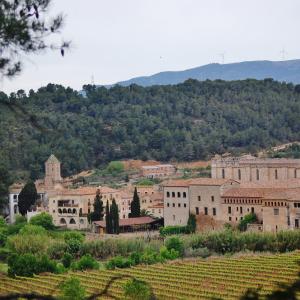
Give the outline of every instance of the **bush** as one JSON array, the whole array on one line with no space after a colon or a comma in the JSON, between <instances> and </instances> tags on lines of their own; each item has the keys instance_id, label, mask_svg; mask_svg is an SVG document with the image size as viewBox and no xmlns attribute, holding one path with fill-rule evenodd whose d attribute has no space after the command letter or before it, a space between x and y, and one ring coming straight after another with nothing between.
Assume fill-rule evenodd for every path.
<instances>
[{"instance_id":1,"label":"bush","mask_svg":"<svg viewBox=\"0 0 300 300\"><path fill-rule=\"evenodd\" d=\"M35 225L41 226L48 230L54 229L53 219L51 215L47 213L43 212L39 214L34 216L30 219L30 224Z\"/></svg>"},{"instance_id":2,"label":"bush","mask_svg":"<svg viewBox=\"0 0 300 300\"><path fill-rule=\"evenodd\" d=\"M86 297L86 293L85 288L81 286L80 281L80 280L74 277L70 277L72 278L69 278L64 282L60 285L60 292L59 299L64 300L84 300Z\"/></svg>"},{"instance_id":3,"label":"bush","mask_svg":"<svg viewBox=\"0 0 300 300\"><path fill-rule=\"evenodd\" d=\"M196 249L190 248L186 248L184 252L184 256L187 257L197 257L206 258L210 256L211 254L211 252L206 248L200 248Z\"/></svg>"},{"instance_id":4,"label":"bush","mask_svg":"<svg viewBox=\"0 0 300 300\"><path fill-rule=\"evenodd\" d=\"M19 234L24 235L29 235L27 234L34 235L43 235L47 234L47 232L44 227L38 225L26 224L25 226L20 229Z\"/></svg>"},{"instance_id":5,"label":"bush","mask_svg":"<svg viewBox=\"0 0 300 300\"><path fill-rule=\"evenodd\" d=\"M243 219L241 220L240 221L238 225L238 229L241 231L246 231L247 229L247 225L253 223L255 223L257 221L257 217L254 213L250 213L250 214L245 215Z\"/></svg>"},{"instance_id":6,"label":"bush","mask_svg":"<svg viewBox=\"0 0 300 300\"><path fill-rule=\"evenodd\" d=\"M179 256L183 256L184 252L184 246L182 241L177 237L171 237L167 239L166 238L165 244L166 248L170 251L172 249L176 250L179 254Z\"/></svg>"},{"instance_id":7,"label":"bush","mask_svg":"<svg viewBox=\"0 0 300 300\"><path fill-rule=\"evenodd\" d=\"M11 251L7 248L0 248L0 261L5 262L6 262L11 253Z\"/></svg>"},{"instance_id":8,"label":"bush","mask_svg":"<svg viewBox=\"0 0 300 300\"><path fill-rule=\"evenodd\" d=\"M180 256L178 251L174 250L175 249L168 250L166 246L162 246L164 247L161 247L160 251L160 255L161 259L166 260L172 260L176 259Z\"/></svg>"},{"instance_id":9,"label":"bush","mask_svg":"<svg viewBox=\"0 0 300 300\"><path fill-rule=\"evenodd\" d=\"M75 239L71 239L66 241L66 248L69 253L76 256L81 250L82 244L79 240Z\"/></svg>"},{"instance_id":10,"label":"bush","mask_svg":"<svg viewBox=\"0 0 300 300\"><path fill-rule=\"evenodd\" d=\"M62 259L62 258L67 250L67 244L64 242L58 241L50 244L47 250L47 253L51 259Z\"/></svg>"},{"instance_id":11,"label":"bush","mask_svg":"<svg viewBox=\"0 0 300 300\"><path fill-rule=\"evenodd\" d=\"M74 270L78 270L95 269L99 269L99 263L93 258L89 255L84 255L86 256L82 256L78 262L74 262L71 264L71 268Z\"/></svg>"},{"instance_id":12,"label":"bush","mask_svg":"<svg viewBox=\"0 0 300 300\"><path fill-rule=\"evenodd\" d=\"M71 240L76 240L80 242L82 244L84 240L84 235L82 233L75 231L69 231L65 233L64 234L64 240L67 242Z\"/></svg>"},{"instance_id":13,"label":"bush","mask_svg":"<svg viewBox=\"0 0 300 300\"><path fill-rule=\"evenodd\" d=\"M164 227L160 227L159 232L160 230L160 235L162 236L178 234L183 234L187 233L187 226L168 226Z\"/></svg>"},{"instance_id":14,"label":"bush","mask_svg":"<svg viewBox=\"0 0 300 300\"><path fill-rule=\"evenodd\" d=\"M109 260L107 264L106 263L106 268L108 269L123 268L127 268L134 264L133 260L132 260L129 258L125 258L121 256L117 256Z\"/></svg>"},{"instance_id":15,"label":"bush","mask_svg":"<svg viewBox=\"0 0 300 300\"><path fill-rule=\"evenodd\" d=\"M73 257L72 256L70 253L65 253L62 258L62 263L65 268L69 268L71 265Z\"/></svg>"},{"instance_id":16,"label":"bush","mask_svg":"<svg viewBox=\"0 0 300 300\"><path fill-rule=\"evenodd\" d=\"M7 246L11 251L16 253L17 254L23 254L27 253L36 254L46 253L47 251L48 246L50 242L50 238L46 235L36 234L27 234L23 235L21 234L17 234L19 235L10 236L7 241Z\"/></svg>"},{"instance_id":17,"label":"bush","mask_svg":"<svg viewBox=\"0 0 300 300\"><path fill-rule=\"evenodd\" d=\"M27 253L29 254L19 255L15 255L17 254L11 255L8 259L8 275L12 277L17 276L33 277L33 275L37 273L37 260L35 256L31 254Z\"/></svg>"},{"instance_id":18,"label":"bush","mask_svg":"<svg viewBox=\"0 0 300 300\"><path fill-rule=\"evenodd\" d=\"M26 217L19 214L18 213L15 217L15 225L22 224L26 224L27 222L27 221Z\"/></svg>"},{"instance_id":19,"label":"bush","mask_svg":"<svg viewBox=\"0 0 300 300\"><path fill-rule=\"evenodd\" d=\"M7 240L8 232L7 228L5 227L0 227L0 247L4 246Z\"/></svg>"},{"instance_id":20,"label":"bush","mask_svg":"<svg viewBox=\"0 0 300 300\"><path fill-rule=\"evenodd\" d=\"M146 249L141 255L140 262L143 264L153 264L159 262L163 262L164 260L158 253L150 249Z\"/></svg>"},{"instance_id":21,"label":"bush","mask_svg":"<svg viewBox=\"0 0 300 300\"><path fill-rule=\"evenodd\" d=\"M113 161L109 163L106 169L107 172L111 174L115 174L122 173L124 170L124 164L122 162L118 161Z\"/></svg>"},{"instance_id":22,"label":"bush","mask_svg":"<svg viewBox=\"0 0 300 300\"><path fill-rule=\"evenodd\" d=\"M134 278L125 283L123 286L124 293L125 297L125 299L140 300L147 300L151 298L151 291L149 285L143 281L138 280Z\"/></svg>"},{"instance_id":23,"label":"bush","mask_svg":"<svg viewBox=\"0 0 300 300\"><path fill-rule=\"evenodd\" d=\"M52 260L51 261L47 255L42 255L41 257L37 259L37 263L35 273L36 271L36 274L47 272L54 273L56 273L57 269L56 268L56 262Z\"/></svg>"}]
</instances>

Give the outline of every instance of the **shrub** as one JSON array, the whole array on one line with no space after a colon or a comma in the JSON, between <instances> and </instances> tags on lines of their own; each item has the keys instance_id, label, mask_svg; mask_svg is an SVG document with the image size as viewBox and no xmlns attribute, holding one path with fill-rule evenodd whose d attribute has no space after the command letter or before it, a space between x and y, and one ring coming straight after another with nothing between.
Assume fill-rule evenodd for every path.
<instances>
[{"instance_id":1,"label":"shrub","mask_svg":"<svg viewBox=\"0 0 300 300\"><path fill-rule=\"evenodd\" d=\"M24 235L30 234L31 235L40 235L47 234L47 232L44 227L38 225L26 224L25 226L20 229L19 234Z\"/></svg>"},{"instance_id":2,"label":"shrub","mask_svg":"<svg viewBox=\"0 0 300 300\"><path fill-rule=\"evenodd\" d=\"M180 256L182 256L184 252L184 246L182 241L177 237L171 237L167 239L166 238L165 245L168 250L174 249L178 252Z\"/></svg>"},{"instance_id":3,"label":"shrub","mask_svg":"<svg viewBox=\"0 0 300 300\"><path fill-rule=\"evenodd\" d=\"M7 260L7 259L11 253L11 251L7 248L3 248L5 247L1 248L0 249L0 261L6 262Z\"/></svg>"},{"instance_id":4,"label":"shrub","mask_svg":"<svg viewBox=\"0 0 300 300\"><path fill-rule=\"evenodd\" d=\"M159 262L163 262L164 260L158 253L150 249L146 249L142 254L140 260L141 263L144 264L153 264Z\"/></svg>"},{"instance_id":5,"label":"shrub","mask_svg":"<svg viewBox=\"0 0 300 300\"><path fill-rule=\"evenodd\" d=\"M185 226L167 226L165 227L160 227L159 232L160 230L160 235L162 236L178 234L183 234L187 232L187 227Z\"/></svg>"},{"instance_id":6,"label":"shrub","mask_svg":"<svg viewBox=\"0 0 300 300\"><path fill-rule=\"evenodd\" d=\"M19 234L18 235L10 236L7 241L7 245L9 249L17 254L23 254L27 253L36 254L46 253L47 251L48 246L50 242L50 238L46 235L36 234L27 234L23 235Z\"/></svg>"},{"instance_id":7,"label":"shrub","mask_svg":"<svg viewBox=\"0 0 300 300\"><path fill-rule=\"evenodd\" d=\"M124 171L124 164L122 162L118 161L113 161L109 163L106 169L106 171L112 174L116 174L120 173Z\"/></svg>"},{"instance_id":8,"label":"shrub","mask_svg":"<svg viewBox=\"0 0 300 300\"><path fill-rule=\"evenodd\" d=\"M7 228L5 227L0 227L0 247L4 246L7 240L8 232Z\"/></svg>"},{"instance_id":9,"label":"shrub","mask_svg":"<svg viewBox=\"0 0 300 300\"><path fill-rule=\"evenodd\" d=\"M31 254L27 253L28 254L20 255L15 255L17 254L11 255L8 259L8 275L12 277L17 276L15 275L20 276L33 277L37 270L37 260L35 256Z\"/></svg>"},{"instance_id":10,"label":"shrub","mask_svg":"<svg viewBox=\"0 0 300 300\"><path fill-rule=\"evenodd\" d=\"M168 250L166 246L162 246L164 247L161 247L160 252L160 257L164 260L172 260L176 259L180 256L178 251L177 251L172 248L171 250Z\"/></svg>"},{"instance_id":11,"label":"shrub","mask_svg":"<svg viewBox=\"0 0 300 300\"><path fill-rule=\"evenodd\" d=\"M205 248L199 248L195 249L191 248L186 248L184 252L184 256L187 257L197 257L206 258L210 256L211 254L211 253L208 249L204 247Z\"/></svg>"},{"instance_id":12,"label":"shrub","mask_svg":"<svg viewBox=\"0 0 300 300\"><path fill-rule=\"evenodd\" d=\"M74 262L71 264L71 268L74 270L78 270L95 269L99 269L99 263L93 258L89 255L84 255L86 256L82 256L78 262Z\"/></svg>"},{"instance_id":13,"label":"shrub","mask_svg":"<svg viewBox=\"0 0 300 300\"><path fill-rule=\"evenodd\" d=\"M62 263L57 263L56 268L56 274L62 274L67 272L68 271L67 267L66 269Z\"/></svg>"},{"instance_id":14,"label":"shrub","mask_svg":"<svg viewBox=\"0 0 300 300\"><path fill-rule=\"evenodd\" d=\"M0 218L0 229L2 227L6 227L7 225L5 220L1 215Z\"/></svg>"},{"instance_id":15,"label":"shrub","mask_svg":"<svg viewBox=\"0 0 300 300\"><path fill-rule=\"evenodd\" d=\"M257 217L254 213L250 213L250 214L245 215L243 219L239 222L238 227L239 230L242 231L246 231L247 229L247 225L253 223L255 223L257 221Z\"/></svg>"},{"instance_id":16,"label":"shrub","mask_svg":"<svg viewBox=\"0 0 300 300\"><path fill-rule=\"evenodd\" d=\"M86 297L86 292L84 287L80 284L80 280L74 277L70 277L72 278L69 278L60 285L60 292L59 299L64 300L84 300Z\"/></svg>"},{"instance_id":17,"label":"shrub","mask_svg":"<svg viewBox=\"0 0 300 300\"><path fill-rule=\"evenodd\" d=\"M41 257L37 259L36 272L37 274L47 272L56 273L56 262L52 260L51 261L47 255L42 255Z\"/></svg>"},{"instance_id":18,"label":"shrub","mask_svg":"<svg viewBox=\"0 0 300 300\"><path fill-rule=\"evenodd\" d=\"M107 264L106 263L106 268L109 269L122 268L126 268L130 267L133 263L133 261L131 259L122 257L123 256L117 256L109 260Z\"/></svg>"},{"instance_id":19,"label":"shrub","mask_svg":"<svg viewBox=\"0 0 300 300\"><path fill-rule=\"evenodd\" d=\"M66 243L67 247L66 247L68 252L73 255L77 255L80 251L82 246L82 244L79 240L75 239L69 239L71 240L67 240Z\"/></svg>"},{"instance_id":20,"label":"shrub","mask_svg":"<svg viewBox=\"0 0 300 300\"><path fill-rule=\"evenodd\" d=\"M67 242L71 240L76 240L80 242L81 243L83 243L84 239L84 235L82 233L75 231L69 231L65 233L64 234L64 240Z\"/></svg>"},{"instance_id":21,"label":"shrub","mask_svg":"<svg viewBox=\"0 0 300 300\"><path fill-rule=\"evenodd\" d=\"M43 212L39 214L34 216L30 219L30 224L35 225L41 226L48 230L54 229L53 219L51 215L45 212Z\"/></svg>"},{"instance_id":22,"label":"shrub","mask_svg":"<svg viewBox=\"0 0 300 300\"><path fill-rule=\"evenodd\" d=\"M57 241L50 244L47 250L47 253L51 259L62 259L63 256L67 250L67 245L65 242Z\"/></svg>"},{"instance_id":23,"label":"shrub","mask_svg":"<svg viewBox=\"0 0 300 300\"><path fill-rule=\"evenodd\" d=\"M146 300L150 299L151 295L151 291L149 285L143 281L138 280L134 278L125 283L123 286L124 293L125 297L125 299L140 300Z\"/></svg>"},{"instance_id":24,"label":"shrub","mask_svg":"<svg viewBox=\"0 0 300 300\"><path fill-rule=\"evenodd\" d=\"M65 268L69 268L71 265L73 257L72 256L70 253L65 253L62 258L62 263Z\"/></svg>"},{"instance_id":25,"label":"shrub","mask_svg":"<svg viewBox=\"0 0 300 300\"><path fill-rule=\"evenodd\" d=\"M19 214L18 213L15 217L15 225L22 224L26 224L27 222L27 221L26 217Z\"/></svg>"}]
</instances>

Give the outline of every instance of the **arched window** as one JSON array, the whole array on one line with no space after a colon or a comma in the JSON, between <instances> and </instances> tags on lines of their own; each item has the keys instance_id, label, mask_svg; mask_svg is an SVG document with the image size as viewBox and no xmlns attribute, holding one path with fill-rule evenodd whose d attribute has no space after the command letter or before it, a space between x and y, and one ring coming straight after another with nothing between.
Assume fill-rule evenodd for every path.
<instances>
[{"instance_id":1,"label":"arched window","mask_svg":"<svg viewBox=\"0 0 300 300\"><path fill-rule=\"evenodd\" d=\"M82 213L82 208L80 208L79 210L79 214L81 217Z\"/></svg>"},{"instance_id":2,"label":"arched window","mask_svg":"<svg viewBox=\"0 0 300 300\"><path fill-rule=\"evenodd\" d=\"M58 212L60 214L62 214L62 211L59 207Z\"/></svg>"},{"instance_id":3,"label":"arched window","mask_svg":"<svg viewBox=\"0 0 300 300\"><path fill-rule=\"evenodd\" d=\"M84 224L84 219L80 219L80 224Z\"/></svg>"},{"instance_id":4,"label":"arched window","mask_svg":"<svg viewBox=\"0 0 300 300\"><path fill-rule=\"evenodd\" d=\"M63 210L64 215L66 212L67 214L67 209L65 207Z\"/></svg>"},{"instance_id":5,"label":"arched window","mask_svg":"<svg viewBox=\"0 0 300 300\"><path fill-rule=\"evenodd\" d=\"M72 218L71 218L69 223L72 224L76 224L75 220Z\"/></svg>"},{"instance_id":6,"label":"arched window","mask_svg":"<svg viewBox=\"0 0 300 300\"><path fill-rule=\"evenodd\" d=\"M222 169L222 177L224 180L225 176L225 169Z\"/></svg>"},{"instance_id":7,"label":"arched window","mask_svg":"<svg viewBox=\"0 0 300 300\"><path fill-rule=\"evenodd\" d=\"M167 197L170 197L170 192L167 192Z\"/></svg>"},{"instance_id":8,"label":"arched window","mask_svg":"<svg viewBox=\"0 0 300 300\"><path fill-rule=\"evenodd\" d=\"M241 180L241 171L242 170L238 169L238 179Z\"/></svg>"},{"instance_id":9,"label":"arched window","mask_svg":"<svg viewBox=\"0 0 300 300\"><path fill-rule=\"evenodd\" d=\"M276 168L275 171L275 179L278 179L278 172Z\"/></svg>"},{"instance_id":10,"label":"arched window","mask_svg":"<svg viewBox=\"0 0 300 300\"><path fill-rule=\"evenodd\" d=\"M74 207L73 212L74 215L75 213L76 215L77 211Z\"/></svg>"},{"instance_id":11,"label":"arched window","mask_svg":"<svg viewBox=\"0 0 300 300\"><path fill-rule=\"evenodd\" d=\"M186 192L183 192L183 198L186 198Z\"/></svg>"},{"instance_id":12,"label":"arched window","mask_svg":"<svg viewBox=\"0 0 300 300\"><path fill-rule=\"evenodd\" d=\"M256 169L256 179L259 180L260 179L259 175L259 171L260 170Z\"/></svg>"},{"instance_id":13,"label":"arched window","mask_svg":"<svg viewBox=\"0 0 300 300\"><path fill-rule=\"evenodd\" d=\"M71 214L72 212L71 208L68 209L68 214Z\"/></svg>"},{"instance_id":14,"label":"arched window","mask_svg":"<svg viewBox=\"0 0 300 300\"><path fill-rule=\"evenodd\" d=\"M63 218L60 219L60 224L66 224L66 220Z\"/></svg>"}]
</instances>

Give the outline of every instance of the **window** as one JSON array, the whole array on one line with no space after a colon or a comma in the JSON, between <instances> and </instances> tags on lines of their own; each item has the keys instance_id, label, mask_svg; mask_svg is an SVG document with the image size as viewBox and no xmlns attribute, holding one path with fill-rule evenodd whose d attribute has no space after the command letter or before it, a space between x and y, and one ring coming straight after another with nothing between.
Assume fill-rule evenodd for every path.
<instances>
[{"instance_id":1,"label":"window","mask_svg":"<svg viewBox=\"0 0 300 300\"><path fill-rule=\"evenodd\" d=\"M214 202L214 196L211 196L211 201Z\"/></svg>"},{"instance_id":2,"label":"window","mask_svg":"<svg viewBox=\"0 0 300 300\"><path fill-rule=\"evenodd\" d=\"M216 216L216 208L213 208L213 216Z\"/></svg>"},{"instance_id":3,"label":"window","mask_svg":"<svg viewBox=\"0 0 300 300\"><path fill-rule=\"evenodd\" d=\"M224 180L225 176L225 169L222 169L222 177Z\"/></svg>"},{"instance_id":4,"label":"window","mask_svg":"<svg viewBox=\"0 0 300 300\"><path fill-rule=\"evenodd\" d=\"M274 208L274 215L279 215L279 208Z\"/></svg>"},{"instance_id":5,"label":"window","mask_svg":"<svg viewBox=\"0 0 300 300\"><path fill-rule=\"evenodd\" d=\"M175 215L173 215L173 221L175 221Z\"/></svg>"},{"instance_id":6,"label":"window","mask_svg":"<svg viewBox=\"0 0 300 300\"><path fill-rule=\"evenodd\" d=\"M201 196L198 196L198 201L201 201Z\"/></svg>"},{"instance_id":7,"label":"window","mask_svg":"<svg viewBox=\"0 0 300 300\"><path fill-rule=\"evenodd\" d=\"M208 208L206 206L204 209L204 214L207 215L208 215Z\"/></svg>"},{"instance_id":8,"label":"window","mask_svg":"<svg viewBox=\"0 0 300 300\"><path fill-rule=\"evenodd\" d=\"M196 215L199 215L199 207L195 207L196 213Z\"/></svg>"},{"instance_id":9,"label":"window","mask_svg":"<svg viewBox=\"0 0 300 300\"><path fill-rule=\"evenodd\" d=\"M243 220L243 217L240 217L240 220Z\"/></svg>"},{"instance_id":10,"label":"window","mask_svg":"<svg viewBox=\"0 0 300 300\"><path fill-rule=\"evenodd\" d=\"M167 207L171 206L169 205L171 204L167 203Z\"/></svg>"},{"instance_id":11,"label":"window","mask_svg":"<svg viewBox=\"0 0 300 300\"><path fill-rule=\"evenodd\" d=\"M240 207L240 212L242 215L243 211L243 207Z\"/></svg>"},{"instance_id":12,"label":"window","mask_svg":"<svg viewBox=\"0 0 300 300\"><path fill-rule=\"evenodd\" d=\"M276 168L275 171L275 179L278 179L278 172Z\"/></svg>"},{"instance_id":13,"label":"window","mask_svg":"<svg viewBox=\"0 0 300 300\"><path fill-rule=\"evenodd\" d=\"M172 196L174 199L175 195L175 192L172 192Z\"/></svg>"},{"instance_id":14,"label":"window","mask_svg":"<svg viewBox=\"0 0 300 300\"><path fill-rule=\"evenodd\" d=\"M254 214L255 212L254 207L251 207L251 213Z\"/></svg>"},{"instance_id":15,"label":"window","mask_svg":"<svg viewBox=\"0 0 300 300\"><path fill-rule=\"evenodd\" d=\"M242 170L238 169L238 179L241 180L241 171Z\"/></svg>"},{"instance_id":16,"label":"window","mask_svg":"<svg viewBox=\"0 0 300 300\"><path fill-rule=\"evenodd\" d=\"M175 207L175 203L173 203L173 207Z\"/></svg>"},{"instance_id":17,"label":"window","mask_svg":"<svg viewBox=\"0 0 300 300\"><path fill-rule=\"evenodd\" d=\"M178 207L181 207L181 205L182 204L178 203Z\"/></svg>"},{"instance_id":18,"label":"window","mask_svg":"<svg viewBox=\"0 0 300 300\"><path fill-rule=\"evenodd\" d=\"M186 192L183 192L183 198L186 198Z\"/></svg>"},{"instance_id":19,"label":"window","mask_svg":"<svg viewBox=\"0 0 300 300\"><path fill-rule=\"evenodd\" d=\"M55 213L55 210L53 210L53 213Z\"/></svg>"},{"instance_id":20,"label":"window","mask_svg":"<svg viewBox=\"0 0 300 300\"><path fill-rule=\"evenodd\" d=\"M167 197L170 197L170 192L167 192Z\"/></svg>"},{"instance_id":21,"label":"window","mask_svg":"<svg viewBox=\"0 0 300 300\"><path fill-rule=\"evenodd\" d=\"M236 210L237 211L240 209L237 207Z\"/></svg>"},{"instance_id":22,"label":"window","mask_svg":"<svg viewBox=\"0 0 300 300\"><path fill-rule=\"evenodd\" d=\"M229 217L229 221L232 221L232 219L233 218Z\"/></svg>"},{"instance_id":23,"label":"window","mask_svg":"<svg viewBox=\"0 0 300 300\"><path fill-rule=\"evenodd\" d=\"M299 228L299 219L295 219L295 228Z\"/></svg>"},{"instance_id":24,"label":"window","mask_svg":"<svg viewBox=\"0 0 300 300\"><path fill-rule=\"evenodd\" d=\"M184 203L184 207L186 207L186 203Z\"/></svg>"},{"instance_id":25,"label":"window","mask_svg":"<svg viewBox=\"0 0 300 300\"><path fill-rule=\"evenodd\" d=\"M178 199L179 198L181 197L181 193L179 191L177 194Z\"/></svg>"},{"instance_id":26,"label":"window","mask_svg":"<svg viewBox=\"0 0 300 300\"><path fill-rule=\"evenodd\" d=\"M13 195L13 199L16 200L17 199L17 195Z\"/></svg>"},{"instance_id":27,"label":"window","mask_svg":"<svg viewBox=\"0 0 300 300\"><path fill-rule=\"evenodd\" d=\"M55 203L55 200L53 200L53 203Z\"/></svg>"},{"instance_id":28,"label":"window","mask_svg":"<svg viewBox=\"0 0 300 300\"><path fill-rule=\"evenodd\" d=\"M259 180L260 179L259 175L259 171L260 170L256 169L256 180Z\"/></svg>"},{"instance_id":29,"label":"window","mask_svg":"<svg viewBox=\"0 0 300 300\"><path fill-rule=\"evenodd\" d=\"M228 213L231 214L232 210L231 212L231 207L229 205L228 209Z\"/></svg>"},{"instance_id":30,"label":"window","mask_svg":"<svg viewBox=\"0 0 300 300\"><path fill-rule=\"evenodd\" d=\"M297 178L297 169L295 169L294 172L294 178Z\"/></svg>"}]
</instances>

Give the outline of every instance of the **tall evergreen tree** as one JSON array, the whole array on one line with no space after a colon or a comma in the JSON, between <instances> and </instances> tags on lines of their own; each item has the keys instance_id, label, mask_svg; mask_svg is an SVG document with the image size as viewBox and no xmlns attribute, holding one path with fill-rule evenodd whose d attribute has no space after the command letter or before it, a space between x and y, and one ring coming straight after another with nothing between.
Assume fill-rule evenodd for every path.
<instances>
[{"instance_id":1,"label":"tall evergreen tree","mask_svg":"<svg viewBox=\"0 0 300 300\"><path fill-rule=\"evenodd\" d=\"M105 219L106 223L106 233L109 233L107 234L111 233L111 217L110 213L108 200L107 199L106 208L106 215Z\"/></svg>"},{"instance_id":2,"label":"tall evergreen tree","mask_svg":"<svg viewBox=\"0 0 300 300\"><path fill-rule=\"evenodd\" d=\"M18 199L18 205L20 214L24 216L30 208L31 206L35 204L38 197L37 191L35 185L33 181L28 181L23 188L20 193Z\"/></svg>"},{"instance_id":3,"label":"tall evergreen tree","mask_svg":"<svg viewBox=\"0 0 300 300\"><path fill-rule=\"evenodd\" d=\"M113 199L110 211L111 223L111 233L115 234L119 234L119 216L118 205L116 203L115 199Z\"/></svg>"},{"instance_id":4,"label":"tall evergreen tree","mask_svg":"<svg viewBox=\"0 0 300 300\"><path fill-rule=\"evenodd\" d=\"M141 216L140 204L140 200L137 192L137 188L135 187L132 203L131 201L131 213L129 215L130 218L139 217Z\"/></svg>"},{"instance_id":5,"label":"tall evergreen tree","mask_svg":"<svg viewBox=\"0 0 300 300\"><path fill-rule=\"evenodd\" d=\"M6 167L2 165L0 165L0 214L2 213L3 209L7 206L8 202L8 190L9 186L12 182L10 175Z\"/></svg>"},{"instance_id":6,"label":"tall evergreen tree","mask_svg":"<svg viewBox=\"0 0 300 300\"><path fill-rule=\"evenodd\" d=\"M99 221L103 220L103 209L104 211L103 205L102 196L99 189L98 189L96 193L96 196L94 200L94 205L93 203L94 210L90 215L90 219L92 222L95 221Z\"/></svg>"}]
</instances>

